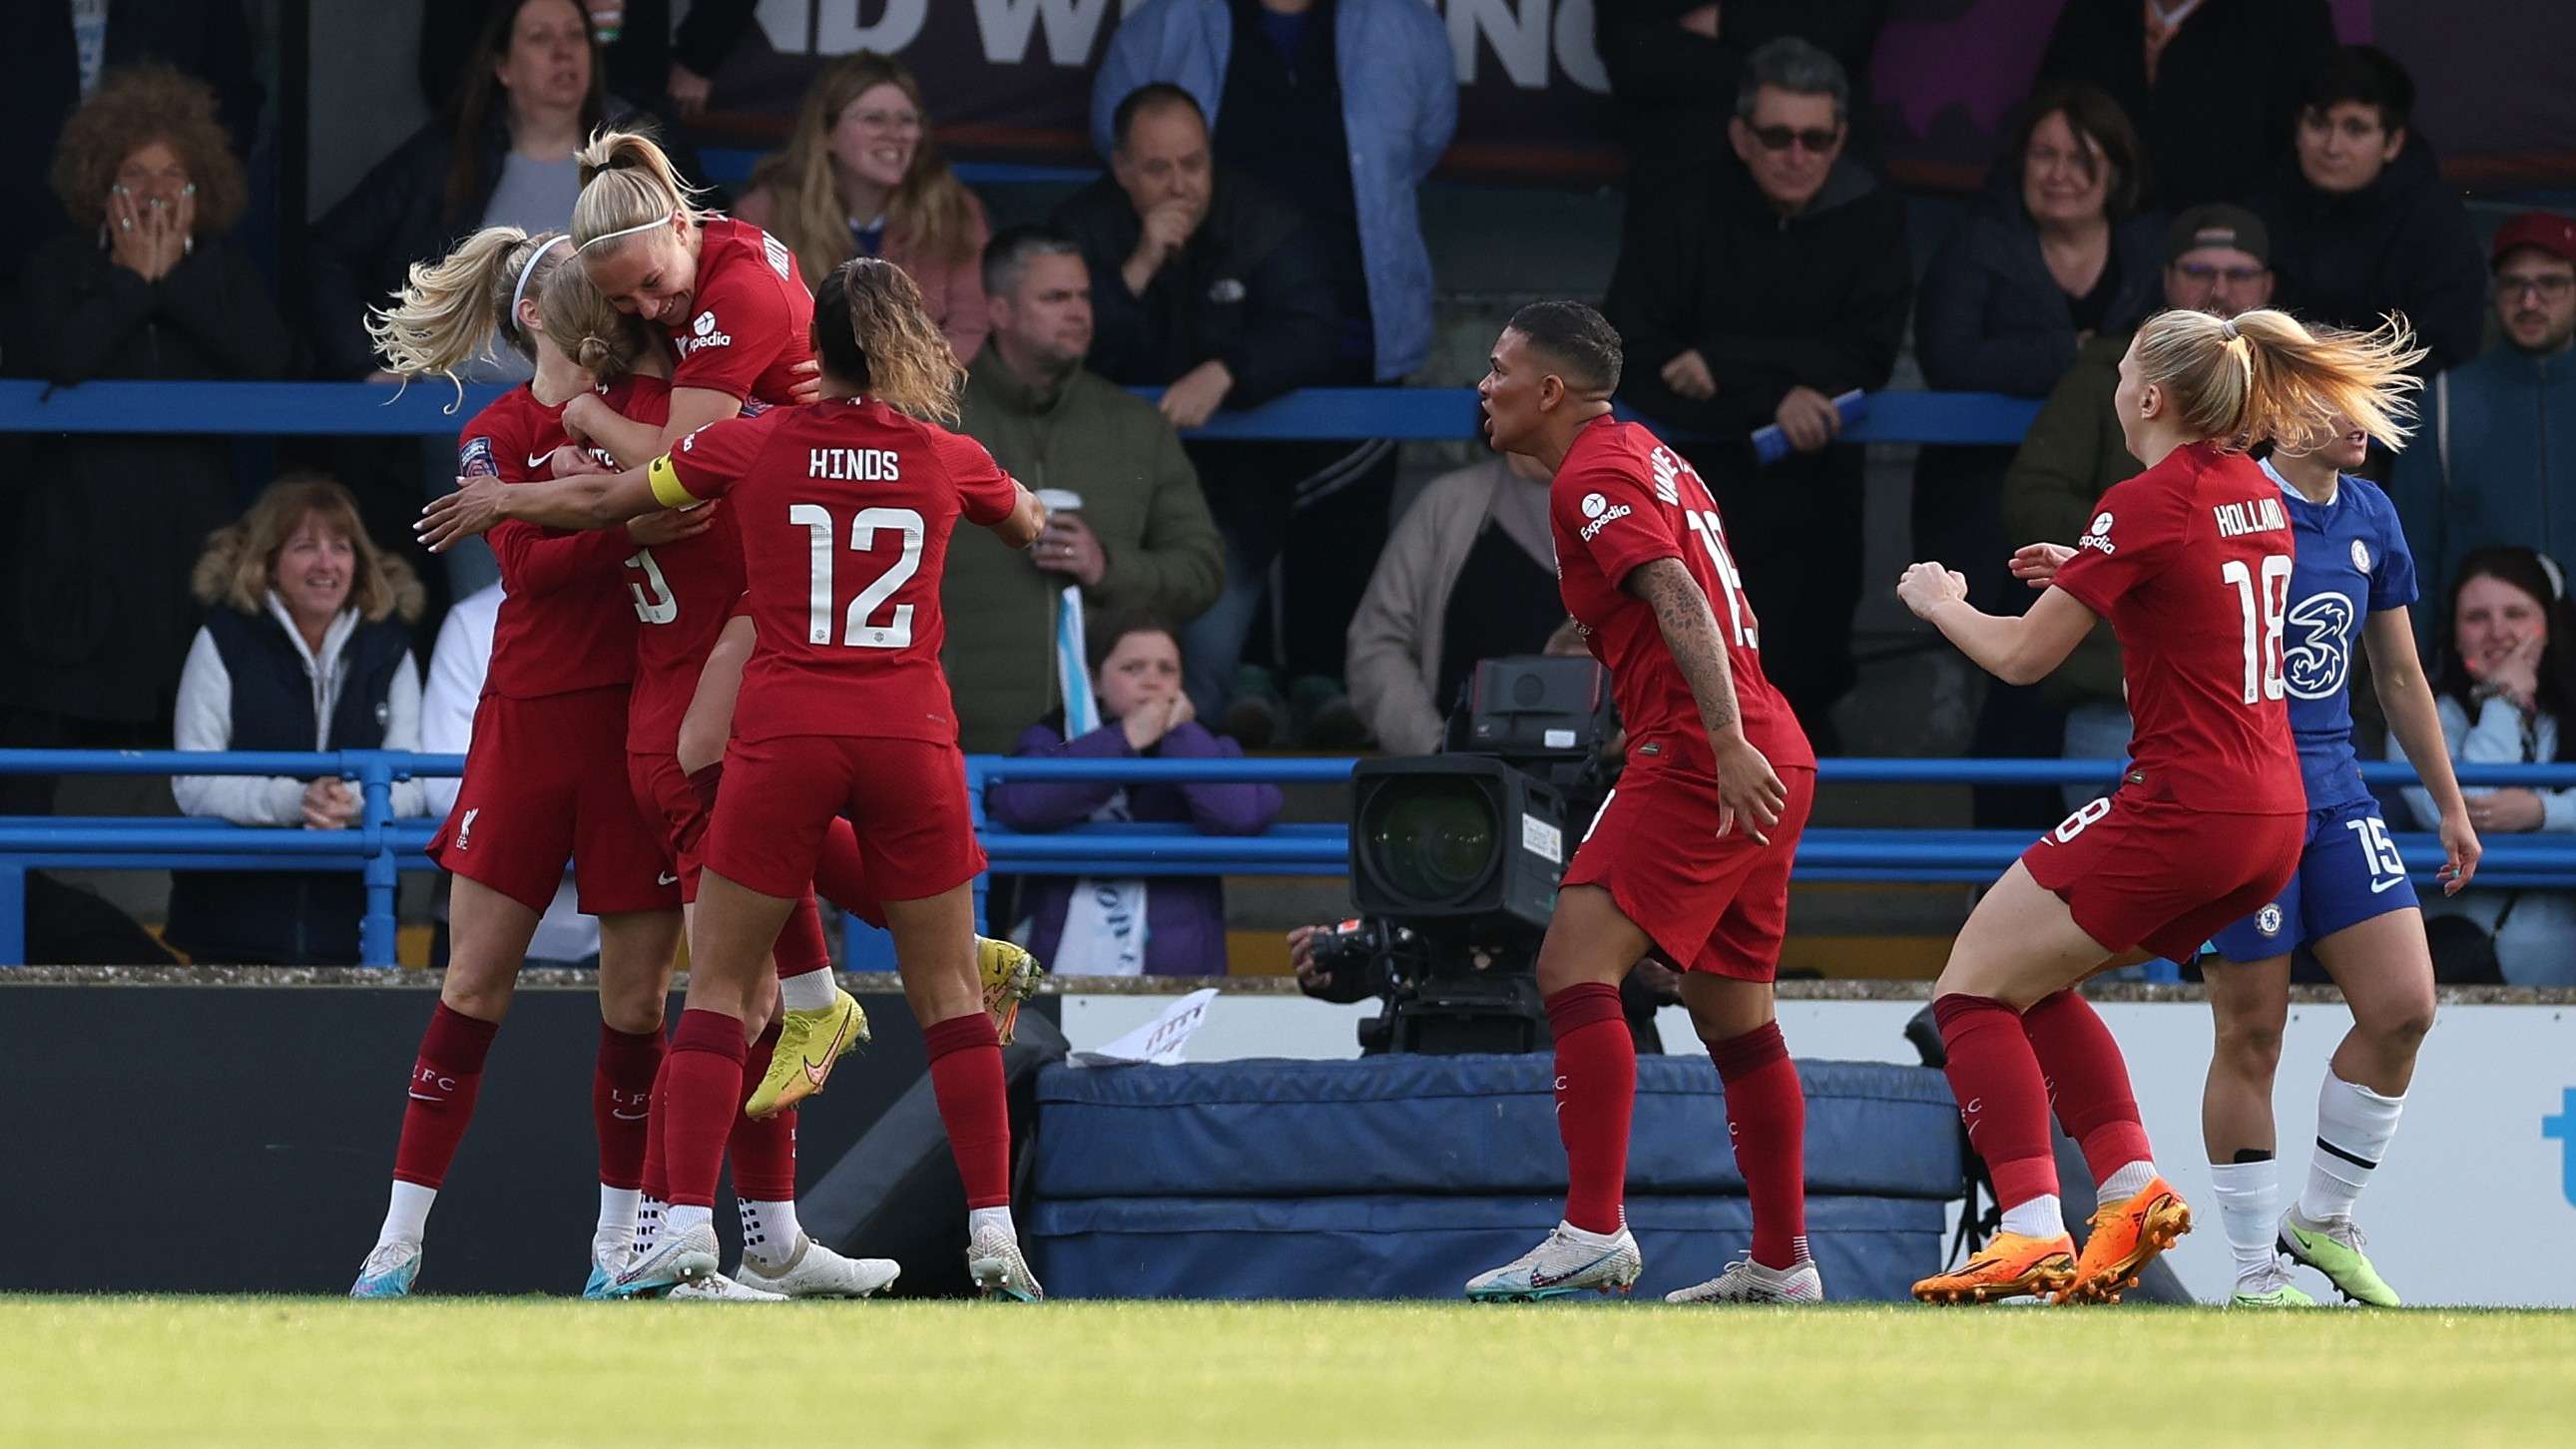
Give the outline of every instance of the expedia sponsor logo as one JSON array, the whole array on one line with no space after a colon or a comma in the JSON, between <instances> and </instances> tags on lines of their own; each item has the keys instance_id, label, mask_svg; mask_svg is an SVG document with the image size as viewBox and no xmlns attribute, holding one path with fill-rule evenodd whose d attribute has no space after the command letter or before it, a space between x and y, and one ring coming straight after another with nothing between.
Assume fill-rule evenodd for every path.
<instances>
[{"instance_id":1,"label":"expedia sponsor logo","mask_svg":"<svg viewBox=\"0 0 2576 1449\"><path fill-rule=\"evenodd\" d=\"M719 330L712 311L700 312L692 322L689 335L678 339L675 344L680 356L684 358L704 349L730 346L733 338Z\"/></svg>"},{"instance_id":2,"label":"expedia sponsor logo","mask_svg":"<svg viewBox=\"0 0 2576 1449\"><path fill-rule=\"evenodd\" d=\"M2116 553L2116 546L2108 536L2115 520L2110 512L2104 511L2095 516L2085 534L2078 539L2077 549L2095 549L2107 555Z\"/></svg>"},{"instance_id":3,"label":"expedia sponsor logo","mask_svg":"<svg viewBox=\"0 0 2576 1449\"><path fill-rule=\"evenodd\" d=\"M1592 516L1590 521L1579 530L1579 537L1585 542L1593 541L1609 524L1630 515L1632 509L1627 504L1615 504ZM1592 499L1587 499L1587 514L1591 501L1599 499L1599 495L1592 495Z\"/></svg>"}]
</instances>

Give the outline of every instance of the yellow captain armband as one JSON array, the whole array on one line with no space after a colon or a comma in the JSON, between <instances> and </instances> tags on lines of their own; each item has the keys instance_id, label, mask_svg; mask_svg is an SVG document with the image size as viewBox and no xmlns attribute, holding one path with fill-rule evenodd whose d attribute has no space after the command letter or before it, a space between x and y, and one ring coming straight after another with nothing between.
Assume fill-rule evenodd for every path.
<instances>
[{"instance_id":1,"label":"yellow captain armband","mask_svg":"<svg viewBox=\"0 0 2576 1449\"><path fill-rule=\"evenodd\" d=\"M680 509L696 506L702 501L691 495L677 477L669 455L665 454L656 458L648 467L648 479L655 499L667 508Z\"/></svg>"}]
</instances>

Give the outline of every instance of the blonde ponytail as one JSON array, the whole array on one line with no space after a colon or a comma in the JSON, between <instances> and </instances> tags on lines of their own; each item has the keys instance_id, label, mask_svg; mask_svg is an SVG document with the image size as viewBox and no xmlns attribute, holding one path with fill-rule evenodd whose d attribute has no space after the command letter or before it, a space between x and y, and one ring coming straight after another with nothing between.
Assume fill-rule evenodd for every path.
<instances>
[{"instance_id":1,"label":"blonde ponytail","mask_svg":"<svg viewBox=\"0 0 2576 1449\"><path fill-rule=\"evenodd\" d=\"M613 248L624 237L668 221L677 214L696 221L702 215L691 203L701 190L680 177L666 153L647 135L636 132L602 131L576 154L581 189L572 212L571 234L578 250L592 254L594 246Z\"/></svg>"},{"instance_id":2,"label":"blonde ponytail","mask_svg":"<svg viewBox=\"0 0 2576 1449\"><path fill-rule=\"evenodd\" d=\"M2267 437L2289 452L2305 452L2324 443L2337 414L2392 450L2403 447L2416 413L2412 395L2423 384L2409 371L2426 357L2402 315L2388 314L2382 326L2367 333L2324 327L2311 329L2284 311L2260 308L2226 320L2195 311L2170 310L2147 320L2133 343L2142 379L2171 393L2184 431L2195 439L2216 439L2236 448Z\"/></svg>"},{"instance_id":3,"label":"blonde ponytail","mask_svg":"<svg viewBox=\"0 0 2576 1449\"><path fill-rule=\"evenodd\" d=\"M364 326L386 369L408 380L434 374L446 376L464 394L455 369L488 355L495 335L506 337L520 354L534 360L533 344L512 316L515 296L542 295L549 278L569 256L558 233L529 234L507 225L477 231L442 260L412 264L407 282L389 307L370 309Z\"/></svg>"},{"instance_id":4,"label":"blonde ponytail","mask_svg":"<svg viewBox=\"0 0 2576 1449\"><path fill-rule=\"evenodd\" d=\"M573 267L554 277L540 298L540 325L550 341L584 370L603 382L635 372L655 345L643 320L618 311L580 267Z\"/></svg>"}]
</instances>

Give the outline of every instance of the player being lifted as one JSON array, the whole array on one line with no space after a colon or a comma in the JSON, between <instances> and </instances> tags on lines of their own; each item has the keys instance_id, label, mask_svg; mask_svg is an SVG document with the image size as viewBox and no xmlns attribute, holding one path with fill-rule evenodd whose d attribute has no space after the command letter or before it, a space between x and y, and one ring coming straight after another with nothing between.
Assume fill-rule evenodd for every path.
<instances>
[{"instance_id":1,"label":"player being lifted","mask_svg":"<svg viewBox=\"0 0 2576 1449\"><path fill-rule=\"evenodd\" d=\"M2274 901L2216 933L2204 972L2217 1031L2203 1105L2204 1138L2223 1227L2236 1262L2236 1307L2293 1307L2313 1303L2280 1269L2275 1249L2319 1270L2349 1299L2386 1307L2400 1302L2369 1262L2350 1212L2393 1137L2420 1041L2435 1015L2435 976L2416 893L2357 765L2350 694L2354 652L2367 649L2372 682L2390 726L2441 812L2445 892L2456 894L2474 874L2481 849L2446 750L2436 704L2418 657L2407 607L2417 599L2417 574L2393 504L2375 484L2347 473L2366 457L2368 436L2340 416L2312 448L2281 447L2260 465L2279 488L2297 545L2285 616L2283 683L2310 812L2298 871ZM2355 1022L2335 1052L2319 1092L2318 1128L2306 1188L2285 1212L2277 1204L2273 1083L2289 1005L2291 951L2310 949L2347 999ZM2013 572L2041 588L2074 553L2061 544L2033 544L2016 554Z\"/></svg>"},{"instance_id":2,"label":"player being lifted","mask_svg":"<svg viewBox=\"0 0 2576 1449\"><path fill-rule=\"evenodd\" d=\"M2295 569L2293 525L2279 485L2239 450L2256 438L2304 452L2325 443L2341 418L2393 447L2402 441L2417 350L2401 320L2369 335L2309 330L2285 313L2261 309L2230 319L2170 310L2144 324L2121 363L2113 403L2130 452L2149 466L2102 496L2089 529L2026 616L1991 617L1967 604L1965 578L1936 564L1914 564L1898 586L1901 599L1982 667L2011 683L2033 683L2054 669L2102 617L2120 640L2134 733L2123 783L2037 841L1977 904L1935 988L1934 1008L1970 1141L1988 1165L2004 1215L2002 1231L1962 1268L1918 1282L1915 1296L1933 1302L1980 1302L2050 1290L2064 1301L2115 1301L2143 1267L2190 1227L2189 1208L2156 1170L2117 1043L2073 986L2102 967L2151 955L2190 960L2212 932L2276 900L2297 871L2309 833L2308 804L2284 702L2283 635ZM2063 1223L2047 1122L2052 1101L2061 1126L2082 1146L2101 1204L2079 1260Z\"/></svg>"},{"instance_id":3,"label":"player being lifted","mask_svg":"<svg viewBox=\"0 0 2576 1449\"><path fill-rule=\"evenodd\" d=\"M1731 1134L1754 1213L1751 1253L1712 1280L1671 1294L1671 1301L1817 1302L1824 1295L1804 1234L1803 1093L1774 1017L1772 984L1785 929L1790 864L1812 800L1816 758L1786 702L1761 673L1756 618L1741 588L1715 505L1695 472L1644 428L1609 416L1622 365L1621 338L1595 310L1575 302L1543 302L1521 309L1500 336L1479 391L1492 448L1530 456L1552 469L1551 515L1564 604L1612 677L1629 744L1624 772L1566 872L1535 968L1554 1034L1557 1119L1570 1174L1563 1220L1531 1253L1469 1281L1471 1299L1524 1300L1633 1287L1642 1261L1621 1206L1637 1069L1617 984L1649 952L1683 971L1682 998L1723 1079Z\"/></svg>"},{"instance_id":4,"label":"player being lifted","mask_svg":"<svg viewBox=\"0 0 2576 1449\"><path fill-rule=\"evenodd\" d=\"M933 1085L969 1201L969 1273L989 1295L1037 1298L1009 1213L1009 1129L997 1030L985 1007L974 954L969 883L985 864L971 827L952 707L937 655L943 636L938 595L948 538L962 515L1024 548L1041 528L1044 510L978 445L928 420L953 420L961 371L901 268L863 256L826 279L816 310L825 402L710 425L646 468L510 489L472 483L430 505L422 533L435 547L509 517L563 527L609 527L631 517L724 497L739 518L756 636L693 921L690 993L654 1096L665 1129L670 1215L653 1249L630 1265L611 1291L648 1293L715 1272L712 1202L724 1142L744 1094L745 1024L759 1002L769 945L812 873L822 839L835 815L850 815L889 921L909 1002L926 1032Z\"/></svg>"}]
</instances>

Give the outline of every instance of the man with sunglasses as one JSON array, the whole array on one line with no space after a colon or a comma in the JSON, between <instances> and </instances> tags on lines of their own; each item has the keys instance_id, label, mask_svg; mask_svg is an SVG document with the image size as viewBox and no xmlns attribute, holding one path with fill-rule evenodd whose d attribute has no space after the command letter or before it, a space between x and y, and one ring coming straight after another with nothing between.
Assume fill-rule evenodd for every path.
<instances>
[{"instance_id":1,"label":"man with sunglasses","mask_svg":"<svg viewBox=\"0 0 2576 1449\"><path fill-rule=\"evenodd\" d=\"M2128 332L2096 336L2080 346L2076 363L2052 391L2006 472L2002 509L2007 539L2020 543L2084 532L2104 491L2144 469L2128 449L2112 404L2119 364L2132 339ZM2270 238L2263 221L2240 207L2209 203L2177 216L2167 233L2161 295L2166 309L2196 310L2227 319L2271 304L2274 286ZM2107 625L2098 628L2043 685L2048 702L2066 711L2062 756L2069 759L2124 758L2131 734L2119 650ZM2077 808L2100 792L2091 786L2065 786L2068 808Z\"/></svg>"},{"instance_id":2,"label":"man with sunglasses","mask_svg":"<svg viewBox=\"0 0 2576 1449\"><path fill-rule=\"evenodd\" d=\"M1728 135L1732 154L1633 206L1605 311L1625 342L1628 365L1618 398L1676 435L1699 435L1680 449L1712 490L1729 526L1745 590L1766 624L1768 672L1821 752L1837 748L1829 709L1854 681L1850 626L1861 588L1863 461L1858 447L1834 444L1842 422L1830 399L1887 384L1910 308L1911 278L1903 201L1844 154L1849 137L1849 84L1840 63L1813 43L1787 36L1761 45L1747 58ZM1777 424L1793 451L1779 462L1761 467L1748 440L1754 431Z\"/></svg>"},{"instance_id":3,"label":"man with sunglasses","mask_svg":"<svg viewBox=\"0 0 2576 1449\"><path fill-rule=\"evenodd\" d=\"M2425 577L2425 598L2445 598L2458 561L2474 548L2502 544L2525 545L2561 559L2576 558L2576 316L2576 221L2555 213L2531 212L2512 217L2498 230L2490 250L2493 306L2499 341L2476 358L2439 375L2424 397L2417 440L2399 459L2391 489Z\"/></svg>"}]
</instances>

